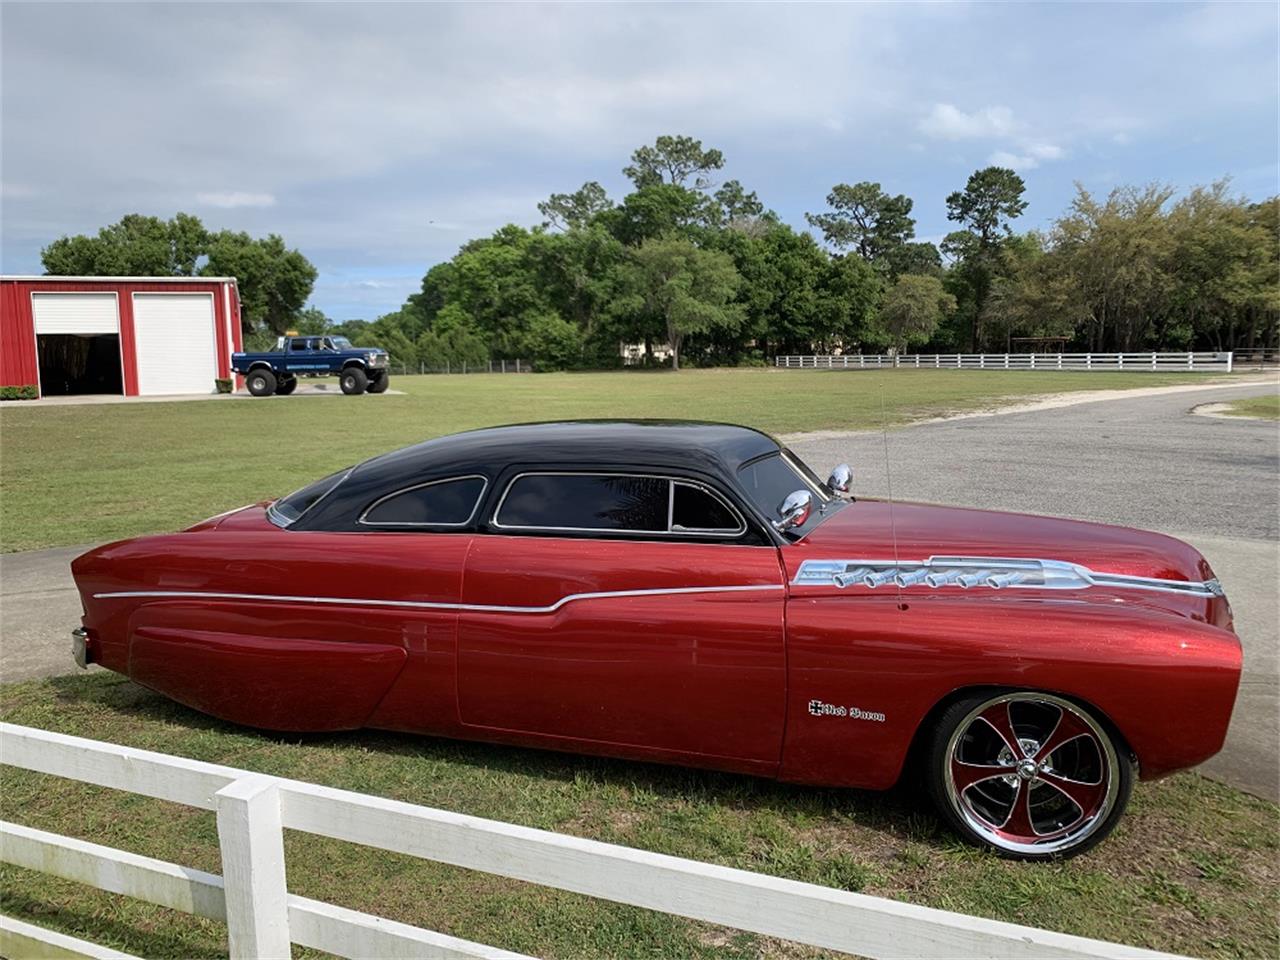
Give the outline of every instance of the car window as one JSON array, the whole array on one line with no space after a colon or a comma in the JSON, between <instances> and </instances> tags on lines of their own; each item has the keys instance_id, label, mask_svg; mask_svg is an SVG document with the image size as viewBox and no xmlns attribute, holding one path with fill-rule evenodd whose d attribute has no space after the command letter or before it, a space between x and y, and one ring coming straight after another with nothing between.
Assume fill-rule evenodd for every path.
<instances>
[{"instance_id":1,"label":"car window","mask_svg":"<svg viewBox=\"0 0 1280 960\"><path fill-rule=\"evenodd\" d=\"M293 339L291 342L291 350L296 351L304 351L308 349L308 341L304 339Z\"/></svg>"},{"instance_id":2,"label":"car window","mask_svg":"<svg viewBox=\"0 0 1280 960\"><path fill-rule=\"evenodd\" d=\"M274 502L268 509L268 518L278 526L285 527L289 526L341 483L350 472L349 468L328 476Z\"/></svg>"},{"instance_id":3,"label":"car window","mask_svg":"<svg viewBox=\"0 0 1280 960\"><path fill-rule=\"evenodd\" d=\"M667 531L669 491L668 482L663 479L642 476L614 475L527 474L517 478L510 484L494 520L499 526L561 530L603 530L649 532Z\"/></svg>"},{"instance_id":4,"label":"car window","mask_svg":"<svg viewBox=\"0 0 1280 960\"><path fill-rule=\"evenodd\" d=\"M524 474L510 482L494 517L495 526L514 529L737 536L747 528L734 509L698 484L661 477L620 474Z\"/></svg>"},{"instance_id":5,"label":"car window","mask_svg":"<svg viewBox=\"0 0 1280 960\"><path fill-rule=\"evenodd\" d=\"M409 488L376 501L360 518L360 522L367 525L460 526L467 524L474 514L487 483L484 477L468 476L437 481Z\"/></svg>"},{"instance_id":6,"label":"car window","mask_svg":"<svg viewBox=\"0 0 1280 960\"><path fill-rule=\"evenodd\" d=\"M740 532L744 523L726 503L705 489L690 484L674 482L672 495L671 529L676 532L689 531Z\"/></svg>"},{"instance_id":7,"label":"car window","mask_svg":"<svg viewBox=\"0 0 1280 960\"><path fill-rule=\"evenodd\" d=\"M789 494L797 490L806 490L814 495L814 507L810 520L791 532L801 535L817 522L821 515L820 506L830 500L823 485L806 469L799 468L793 458L779 452L750 462L739 469L738 475L740 488L766 518L772 521L778 517L778 507Z\"/></svg>"}]
</instances>

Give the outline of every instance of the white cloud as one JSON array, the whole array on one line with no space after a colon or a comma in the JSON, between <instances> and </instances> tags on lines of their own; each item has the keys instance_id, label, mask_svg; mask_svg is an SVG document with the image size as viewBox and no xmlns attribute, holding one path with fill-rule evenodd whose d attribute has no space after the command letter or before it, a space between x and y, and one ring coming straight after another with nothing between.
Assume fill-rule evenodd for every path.
<instances>
[{"instance_id":1,"label":"white cloud","mask_svg":"<svg viewBox=\"0 0 1280 960\"><path fill-rule=\"evenodd\" d=\"M1017 126L1011 109L1004 106L989 106L967 113L948 103L937 103L919 123L919 130L929 136L941 139L955 140L1005 137L1015 132Z\"/></svg>"},{"instance_id":2,"label":"white cloud","mask_svg":"<svg viewBox=\"0 0 1280 960\"><path fill-rule=\"evenodd\" d=\"M272 207L277 203L274 195L269 193L233 191L198 192L196 199L201 205L223 209L229 209L249 207Z\"/></svg>"}]
</instances>

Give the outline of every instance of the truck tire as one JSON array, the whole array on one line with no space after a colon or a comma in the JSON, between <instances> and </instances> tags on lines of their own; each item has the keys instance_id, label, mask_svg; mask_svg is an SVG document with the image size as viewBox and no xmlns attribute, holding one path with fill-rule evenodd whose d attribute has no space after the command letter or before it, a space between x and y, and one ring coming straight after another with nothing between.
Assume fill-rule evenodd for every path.
<instances>
[{"instance_id":1,"label":"truck tire","mask_svg":"<svg viewBox=\"0 0 1280 960\"><path fill-rule=\"evenodd\" d=\"M368 384L368 378L363 368L352 366L344 369L341 374L340 385L343 393L349 395L358 395L364 392Z\"/></svg>"},{"instance_id":2,"label":"truck tire","mask_svg":"<svg viewBox=\"0 0 1280 960\"><path fill-rule=\"evenodd\" d=\"M298 384L297 376L291 376L280 381L277 386L276 391L277 395L288 395L294 392Z\"/></svg>"},{"instance_id":3,"label":"truck tire","mask_svg":"<svg viewBox=\"0 0 1280 960\"><path fill-rule=\"evenodd\" d=\"M270 396L276 392L277 386L277 379L272 371L260 368L249 371L246 380L246 386L251 395L258 397Z\"/></svg>"},{"instance_id":4,"label":"truck tire","mask_svg":"<svg viewBox=\"0 0 1280 960\"><path fill-rule=\"evenodd\" d=\"M379 394L383 393L388 389L390 377L388 372L384 371L381 375L371 382L366 391L372 394Z\"/></svg>"}]
</instances>

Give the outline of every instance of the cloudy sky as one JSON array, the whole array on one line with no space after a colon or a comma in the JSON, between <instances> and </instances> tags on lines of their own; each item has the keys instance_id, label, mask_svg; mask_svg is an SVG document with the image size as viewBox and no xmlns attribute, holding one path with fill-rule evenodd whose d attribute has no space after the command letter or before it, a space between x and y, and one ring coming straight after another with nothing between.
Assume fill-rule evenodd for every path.
<instances>
[{"instance_id":1,"label":"cloudy sky","mask_svg":"<svg viewBox=\"0 0 1280 960\"><path fill-rule=\"evenodd\" d=\"M1237 191L1256 199L1277 193L1277 4L1250 4L664 5L80 4L5 2L0 8L0 254L3 273L40 273L39 248L65 233L91 232L129 212L198 214L210 227L280 233L321 269L313 302L335 318L373 317L399 306L430 264L451 256L459 244L506 222L537 223L536 201L595 178L620 197L630 150L662 133L686 133L724 150L727 178L737 178L798 227L835 183L872 179L915 198L918 235L934 240L948 231L943 199L977 167L994 162L1019 169L1028 185L1027 225L1044 224L1066 206L1077 180L1093 191L1158 179L1181 188L1231 174Z\"/></svg>"}]
</instances>

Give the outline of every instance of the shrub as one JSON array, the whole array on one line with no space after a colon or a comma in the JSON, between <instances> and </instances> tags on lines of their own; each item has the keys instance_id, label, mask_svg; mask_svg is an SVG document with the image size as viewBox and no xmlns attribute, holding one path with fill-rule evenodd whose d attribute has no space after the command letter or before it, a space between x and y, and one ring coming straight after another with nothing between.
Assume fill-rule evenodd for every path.
<instances>
[{"instance_id":1,"label":"shrub","mask_svg":"<svg viewBox=\"0 0 1280 960\"><path fill-rule=\"evenodd\" d=\"M232 380L229 378L215 378L215 384L217 393L232 393Z\"/></svg>"},{"instance_id":2,"label":"shrub","mask_svg":"<svg viewBox=\"0 0 1280 960\"><path fill-rule=\"evenodd\" d=\"M29 385L9 386L4 386L0 387L0 401L36 399L38 396L37 386L28 384Z\"/></svg>"}]
</instances>

